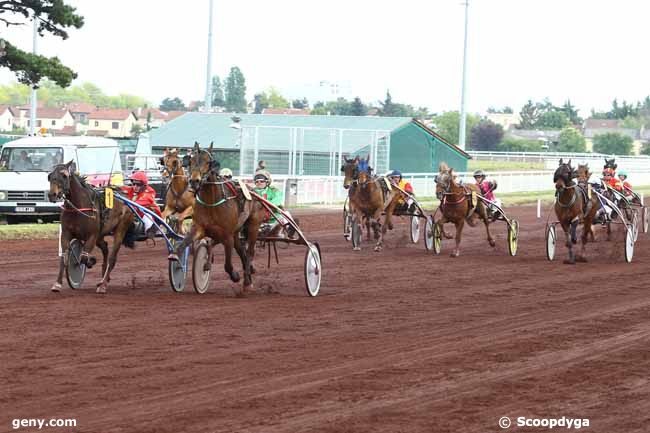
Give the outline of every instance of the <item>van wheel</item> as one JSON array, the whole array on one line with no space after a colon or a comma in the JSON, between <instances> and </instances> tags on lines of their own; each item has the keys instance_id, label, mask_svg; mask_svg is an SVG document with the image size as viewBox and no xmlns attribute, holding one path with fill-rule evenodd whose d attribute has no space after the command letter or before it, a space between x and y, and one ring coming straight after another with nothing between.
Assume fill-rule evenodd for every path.
<instances>
[{"instance_id":1,"label":"van wheel","mask_svg":"<svg viewBox=\"0 0 650 433\"><path fill-rule=\"evenodd\" d=\"M16 224L20 223L20 217L13 215L7 215L6 220L8 225L9 224Z\"/></svg>"}]
</instances>

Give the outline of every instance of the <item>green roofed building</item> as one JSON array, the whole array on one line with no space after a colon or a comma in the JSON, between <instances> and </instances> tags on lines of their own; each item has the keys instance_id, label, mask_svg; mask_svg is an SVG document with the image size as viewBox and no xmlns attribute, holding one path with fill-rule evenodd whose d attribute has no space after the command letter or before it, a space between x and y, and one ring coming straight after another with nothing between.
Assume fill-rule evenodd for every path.
<instances>
[{"instance_id":1,"label":"green roofed building","mask_svg":"<svg viewBox=\"0 0 650 433\"><path fill-rule=\"evenodd\" d=\"M154 153L160 153L165 148L190 148L198 141L203 149L213 143L213 154L221 163L221 167L229 167L236 173L247 175L252 174L259 160L265 160L269 169L276 174L301 175L338 175L343 157L370 156L372 165L379 174L394 168L406 173L437 171L439 162L444 161L458 171L466 171L469 155L457 147L446 142L438 135L417 120L400 117L321 116L237 114L235 119L232 114L190 112L179 117L159 128L149 132L149 142Z\"/></svg>"}]
</instances>

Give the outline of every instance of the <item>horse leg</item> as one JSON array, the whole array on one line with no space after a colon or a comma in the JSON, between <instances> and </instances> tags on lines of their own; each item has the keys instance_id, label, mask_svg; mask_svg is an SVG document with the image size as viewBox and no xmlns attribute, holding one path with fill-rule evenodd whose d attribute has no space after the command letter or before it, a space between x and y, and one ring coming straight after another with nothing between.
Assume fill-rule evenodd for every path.
<instances>
[{"instance_id":1,"label":"horse leg","mask_svg":"<svg viewBox=\"0 0 650 433\"><path fill-rule=\"evenodd\" d=\"M250 259L248 255L245 247L242 243L241 240L237 234L235 234L234 241L234 246L235 250L240 258L244 272L243 292L245 293L253 288L252 282L251 269Z\"/></svg>"},{"instance_id":2,"label":"horse leg","mask_svg":"<svg viewBox=\"0 0 650 433\"><path fill-rule=\"evenodd\" d=\"M369 218L365 218L365 223L367 235L367 240L370 241L371 239L371 222Z\"/></svg>"},{"instance_id":3,"label":"horse leg","mask_svg":"<svg viewBox=\"0 0 650 433\"><path fill-rule=\"evenodd\" d=\"M255 269L253 265L255 254L255 247L259 231L259 223L251 223L249 222L247 230L247 246L245 252L247 255L250 268L251 275L255 273Z\"/></svg>"},{"instance_id":4,"label":"horse leg","mask_svg":"<svg viewBox=\"0 0 650 433\"><path fill-rule=\"evenodd\" d=\"M184 238L176 247L174 251L168 255L168 260L179 261L179 255L184 249L195 241L203 238L205 233L203 228L197 225L193 224L191 227L190 231Z\"/></svg>"},{"instance_id":5,"label":"horse leg","mask_svg":"<svg viewBox=\"0 0 650 433\"><path fill-rule=\"evenodd\" d=\"M63 274L66 263L66 259L68 252L71 239L70 233L62 229L61 238L61 255L59 259L59 272L56 281L51 288L51 291L55 292L59 292L62 288L62 282Z\"/></svg>"},{"instance_id":6,"label":"horse leg","mask_svg":"<svg viewBox=\"0 0 650 433\"><path fill-rule=\"evenodd\" d=\"M179 234L183 234L183 236L186 232L184 226L183 221L189 217L193 214L193 208L194 207L190 206L176 216L178 223L178 230Z\"/></svg>"},{"instance_id":7,"label":"horse leg","mask_svg":"<svg viewBox=\"0 0 650 433\"><path fill-rule=\"evenodd\" d=\"M384 231L382 227L381 221L381 217L382 209L378 209L373 217L374 220L372 224L373 225L374 237L377 242L374 248L374 251L377 252L381 251L383 246L383 233Z\"/></svg>"},{"instance_id":8,"label":"horse leg","mask_svg":"<svg viewBox=\"0 0 650 433\"><path fill-rule=\"evenodd\" d=\"M586 256L586 245L588 241L589 236L590 232L593 236L593 233L591 225L591 221L585 220L583 224L583 230L581 238L581 249L580 254L576 255L576 262L587 262Z\"/></svg>"},{"instance_id":9,"label":"horse leg","mask_svg":"<svg viewBox=\"0 0 650 433\"><path fill-rule=\"evenodd\" d=\"M103 237L97 239L96 245L101 249L102 253L103 260L102 263L102 275L106 274L106 270L108 263L108 245L106 241Z\"/></svg>"},{"instance_id":10,"label":"horse leg","mask_svg":"<svg viewBox=\"0 0 650 433\"><path fill-rule=\"evenodd\" d=\"M455 250L451 253L450 257L458 257L460 253L460 248L459 248L461 240L461 235L463 227L464 227L465 219L461 218L458 222L454 222L456 229L455 243L456 245Z\"/></svg>"},{"instance_id":11,"label":"horse leg","mask_svg":"<svg viewBox=\"0 0 650 433\"><path fill-rule=\"evenodd\" d=\"M234 244L234 240L233 236L226 236L222 242L224 248L225 260L224 268L225 272L230 276L231 281L236 283L240 281L240 277L239 273L234 270L232 263L232 253Z\"/></svg>"},{"instance_id":12,"label":"horse leg","mask_svg":"<svg viewBox=\"0 0 650 433\"><path fill-rule=\"evenodd\" d=\"M117 255L121 247L122 243L131 223L131 218L124 220L114 229L113 242L110 253L108 257L108 265L103 273L103 277L96 289L96 293L101 294L106 293L107 287L110 280L110 274L115 266Z\"/></svg>"},{"instance_id":13,"label":"horse leg","mask_svg":"<svg viewBox=\"0 0 650 433\"><path fill-rule=\"evenodd\" d=\"M98 238L98 234L90 236L83 245L80 260L81 263L86 265L87 269L91 269L94 264L96 263L96 259L90 254L94 248L96 244Z\"/></svg>"},{"instance_id":14,"label":"horse leg","mask_svg":"<svg viewBox=\"0 0 650 433\"><path fill-rule=\"evenodd\" d=\"M570 223L562 222L561 225L563 230L565 234L565 244L568 250L568 259L564 260L564 264L575 264L575 257L574 253L572 249L573 245L571 238L570 227L571 227Z\"/></svg>"},{"instance_id":15,"label":"horse leg","mask_svg":"<svg viewBox=\"0 0 650 433\"><path fill-rule=\"evenodd\" d=\"M494 248L496 244L496 243L492 236L491 235L489 228L490 222L490 220L487 213L487 210L484 206L484 209L482 213L483 220L485 225L487 235L487 239L490 246Z\"/></svg>"}]
</instances>

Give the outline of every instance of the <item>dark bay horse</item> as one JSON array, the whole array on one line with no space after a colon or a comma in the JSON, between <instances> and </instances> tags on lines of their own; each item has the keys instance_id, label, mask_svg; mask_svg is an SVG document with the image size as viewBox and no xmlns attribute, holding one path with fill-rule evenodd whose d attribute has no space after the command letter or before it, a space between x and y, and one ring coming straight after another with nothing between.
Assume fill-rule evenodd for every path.
<instances>
[{"instance_id":1,"label":"dark bay horse","mask_svg":"<svg viewBox=\"0 0 650 433\"><path fill-rule=\"evenodd\" d=\"M77 239L83 242L83 251L80 258L87 268L91 268L97 260L90 255L96 245L102 252L103 257L102 272L102 280L97 286L96 293L105 293L110 279L110 274L116 263L117 255L122 244L133 249L135 238L131 226L134 216L127 206L115 199L113 209L107 209L104 204L104 199L102 195L85 182L84 178L74 173L74 163L71 161L66 164L56 165L48 176L50 186L48 197L51 202L55 202L63 198L64 206L61 215L61 245L63 253L59 265L59 271L56 282L50 290L57 292L61 290L63 273L68 250L72 239ZM114 238L110 253L104 237L111 234Z\"/></svg>"},{"instance_id":2,"label":"dark bay horse","mask_svg":"<svg viewBox=\"0 0 650 433\"><path fill-rule=\"evenodd\" d=\"M178 253L194 241L207 237L211 238L213 244L222 243L224 247L225 257L224 269L234 283L241 279L239 275L233 268L232 261L232 249L236 250L241 260L244 274L242 295L252 288L253 261L256 242L260 225L266 217L266 212L259 202L245 199L242 193L232 181L223 180L218 174L219 164L211 155L212 145L206 150L200 149L200 145L196 142L190 162L190 184L195 193L195 199L192 228L185 238L177 247L175 254L170 255L170 260L178 260ZM242 244L239 234L242 230L246 231L247 247ZM210 265L211 259L206 265Z\"/></svg>"},{"instance_id":3,"label":"dark bay horse","mask_svg":"<svg viewBox=\"0 0 650 433\"><path fill-rule=\"evenodd\" d=\"M381 218L384 211L397 197L396 193L387 192L387 187L382 186L383 178L372 177L368 156L365 160L358 157L352 160L346 159L346 163L341 170L345 173L344 187L348 189L348 195L350 206L350 210L353 215L353 224L366 224L366 227L372 226L376 243L373 251L381 251L383 244L383 236L386 232L388 227L392 228L391 217L390 213L386 211L385 222L382 226ZM353 250L360 250L358 244Z\"/></svg>"},{"instance_id":4,"label":"dark bay horse","mask_svg":"<svg viewBox=\"0 0 650 433\"><path fill-rule=\"evenodd\" d=\"M573 264L577 262L586 262L585 250L589 235L593 236L592 227L593 220L600 206L596 194L589 194L588 186L584 187L572 179L578 178L578 171L571 166L571 159L566 164L560 158L559 165L554 174L553 181L556 189L554 211L565 234L568 251L568 258L564 260L564 264ZM574 254L572 245L577 243L577 227L580 223L584 224L581 239L581 249L580 254ZM589 175L588 166L580 166L582 179L588 179Z\"/></svg>"},{"instance_id":5,"label":"dark bay horse","mask_svg":"<svg viewBox=\"0 0 650 433\"><path fill-rule=\"evenodd\" d=\"M165 208L162 213L163 220L169 217L178 222L178 233L185 234L185 229L183 225L184 220L192 216L195 199L194 193L189 186L189 179L184 170L183 165L183 159L179 157L177 148L169 151L167 149L161 159L166 172L170 179L170 183L165 198Z\"/></svg>"},{"instance_id":6,"label":"dark bay horse","mask_svg":"<svg viewBox=\"0 0 650 433\"><path fill-rule=\"evenodd\" d=\"M451 253L451 257L458 257L460 253L459 247L461 240L461 235L465 222L474 227L477 223L477 218L479 218L484 222L487 235L487 239L491 247L495 247L495 242L490 233L489 227L490 221L485 204L475 196L480 195L480 191L477 185L473 184L460 185L456 182L453 168L449 168L445 163L441 163L439 167L439 173L436 178L436 196L441 201L440 206L442 216L436 223L441 233L443 233L443 225L448 222L452 222L456 228L456 232L455 241L456 245L455 250Z\"/></svg>"}]
</instances>

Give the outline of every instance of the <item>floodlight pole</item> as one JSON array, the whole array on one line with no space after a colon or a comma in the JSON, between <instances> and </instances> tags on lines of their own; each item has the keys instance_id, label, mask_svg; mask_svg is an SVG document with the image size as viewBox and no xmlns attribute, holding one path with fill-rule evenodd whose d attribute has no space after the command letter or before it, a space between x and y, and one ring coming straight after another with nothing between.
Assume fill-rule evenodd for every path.
<instances>
[{"instance_id":1,"label":"floodlight pole","mask_svg":"<svg viewBox=\"0 0 650 433\"><path fill-rule=\"evenodd\" d=\"M31 94L30 120L30 135L35 135L36 128L36 124L37 96L37 88L36 84L33 84ZM34 15L33 22L33 54L36 54L37 50L38 24L38 20L36 15Z\"/></svg>"},{"instance_id":2,"label":"floodlight pole","mask_svg":"<svg viewBox=\"0 0 650 433\"><path fill-rule=\"evenodd\" d=\"M210 112L212 105L212 74L211 70L212 62L212 40L213 18L213 0L209 0L209 18L208 41L207 71L206 84L206 90L204 108L205 106L205 112Z\"/></svg>"},{"instance_id":3,"label":"floodlight pole","mask_svg":"<svg viewBox=\"0 0 650 433\"><path fill-rule=\"evenodd\" d=\"M464 36L463 65L462 87L460 120L459 131L459 147L463 150L465 150L466 133L466 105L465 100L466 92L467 62L467 51L468 29L468 18L469 0L465 0L463 4L465 5L465 13Z\"/></svg>"}]
</instances>

